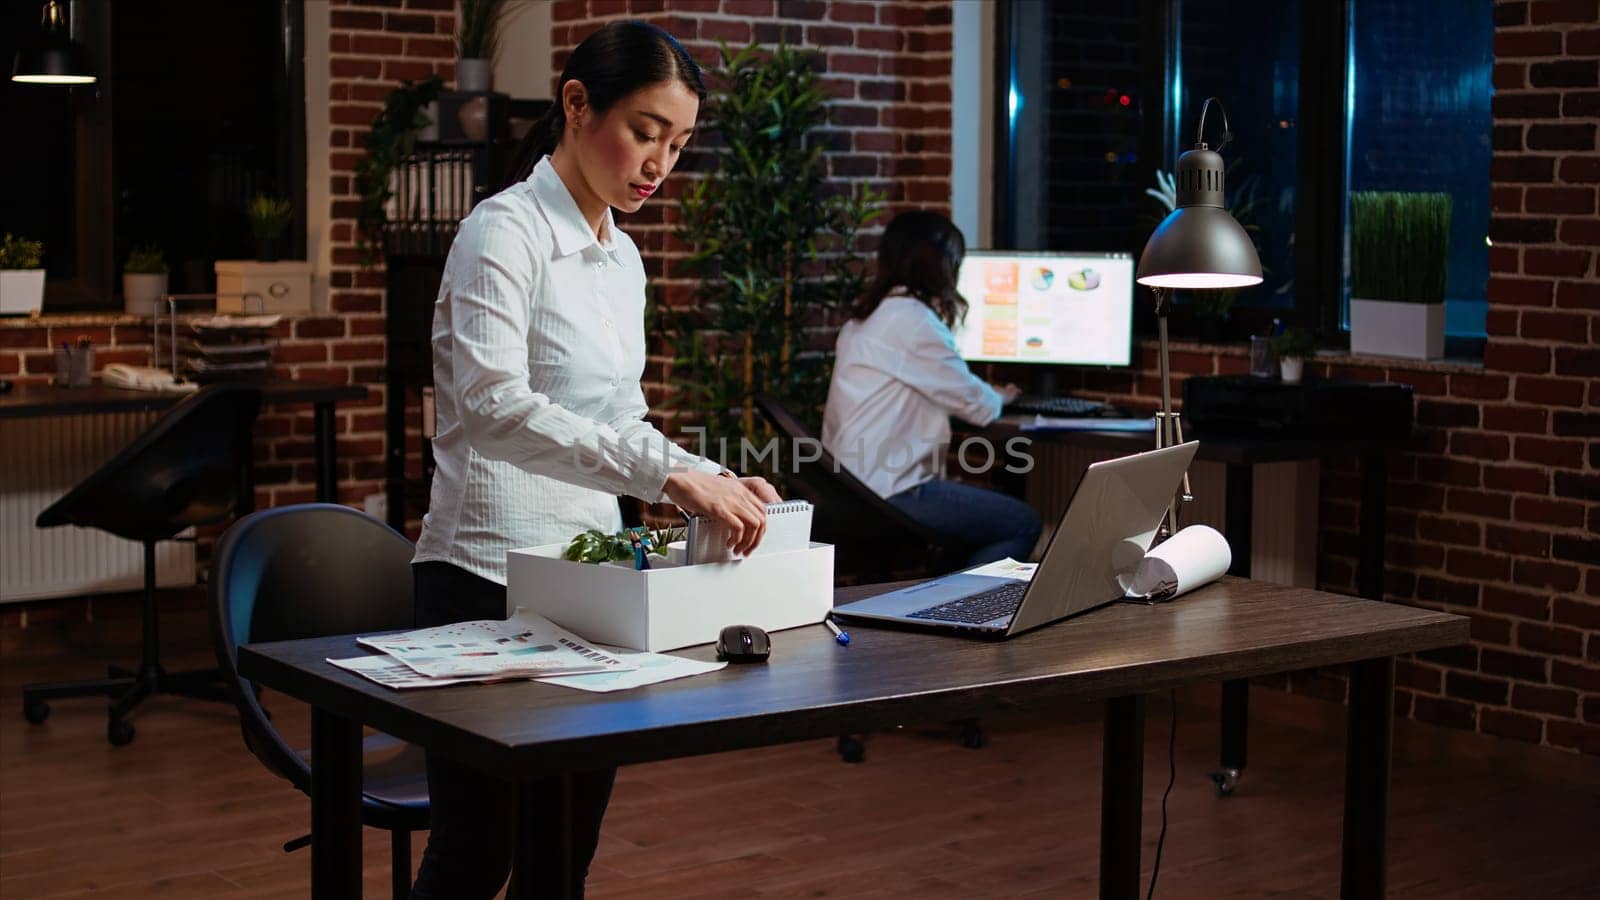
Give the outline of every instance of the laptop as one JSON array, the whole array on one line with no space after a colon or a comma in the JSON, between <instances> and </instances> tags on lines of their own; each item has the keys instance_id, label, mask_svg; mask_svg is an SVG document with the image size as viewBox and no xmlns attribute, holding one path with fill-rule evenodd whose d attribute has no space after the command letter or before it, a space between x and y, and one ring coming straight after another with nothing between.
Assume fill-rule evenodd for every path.
<instances>
[{"instance_id":1,"label":"laptop","mask_svg":"<svg viewBox=\"0 0 1600 900\"><path fill-rule=\"evenodd\" d=\"M1120 578L1129 575L1149 548L1161 521L1198 449L1197 441L1089 464L1030 581L957 573L833 608L834 616L868 624L892 623L977 636L1006 638L1116 601L1125 594Z\"/></svg>"}]
</instances>

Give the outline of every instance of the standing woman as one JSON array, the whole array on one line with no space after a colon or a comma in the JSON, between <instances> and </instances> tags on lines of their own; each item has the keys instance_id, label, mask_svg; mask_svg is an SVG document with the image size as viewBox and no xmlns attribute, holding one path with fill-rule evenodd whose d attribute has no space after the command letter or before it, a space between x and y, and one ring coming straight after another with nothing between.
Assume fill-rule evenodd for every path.
<instances>
[{"instance_id":1,"label":"standing woman","mask_svg":"<svg viewBox=\"0 0 1600 900\"><path fill-rule=\"evenodd\" d=\"M647 409L640 383L645 360L643 321L645 272L635 244L615 226L612 210L634 213L660 185L692 133L705 92L699 67L677 41L661 29L639 22L616 22L593 33L573 51L560 78L556 103L523 142L509 184L464 219L448 256L434 315L432 337L437 423L435 479L414 562L417 626L506 617L506 552L513 548L564 541L589 528L612 532L621 526L616 496L624 493L652 503L666 500L729 525L735 550L746 553L765 533L764 503L779 499L762 478L737 479L718 465L679 448L643 419ZM412 898L492 898L505 882L512 860L513 787L461 763L428 755L432 826ZM571 775L573 896L581 897L616 769ZM541 871L527 874L548 884L560 865L560 778L533 783L535 834L515 837L535 841Z\"/></svg>"},{"instance_id":2,"label":"standing woman","mask_svg":"<svg viewBox=\"0 0 1600 900\"><path fill-rule=\"evenodd\" d=\"M992 423L1020 392L1014 384L995 389L971 372L958 351L952 327L964 319L969 305L957 290L957 274L966 249L961 233L946 216L917 209L896 215L880 239L875 279L851 310L851 318L840 330L823 425L822 443L836 459L881 497L919 523L969 550L969 567L1004 558L1027 559L1041 532L1040 518L1027 504L1007 495L940 477L951 438L951 415L981 427Z\"/></svg>"}]
</instances>

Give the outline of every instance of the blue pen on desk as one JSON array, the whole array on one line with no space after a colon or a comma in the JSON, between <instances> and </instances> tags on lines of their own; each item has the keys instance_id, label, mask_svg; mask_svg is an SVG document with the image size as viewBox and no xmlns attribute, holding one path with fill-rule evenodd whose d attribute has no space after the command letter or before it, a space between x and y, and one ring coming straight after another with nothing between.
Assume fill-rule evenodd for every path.
<instances>
[{"instance_id":1,"label":"blue pen on desk","mask_svg":"<svg viewBox=\"0 0 1600 900\"><path fill-rule=\"evenodd\" d=\"M834 634L836 642L842 645L848 645L851 640L849 633L842 630L837 626L831 618L825 617L823 622L830 631Z\"/></svg>"}]
</instances>

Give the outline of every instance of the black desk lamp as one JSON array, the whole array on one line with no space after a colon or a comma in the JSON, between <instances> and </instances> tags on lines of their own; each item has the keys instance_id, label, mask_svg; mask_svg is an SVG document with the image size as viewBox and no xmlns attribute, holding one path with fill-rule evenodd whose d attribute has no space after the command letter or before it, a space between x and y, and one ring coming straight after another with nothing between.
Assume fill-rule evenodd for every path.
<instances>
[{"instance_id":1,"label":"black desk lamp","mask_svg":"<svg viewBox=\"0 0 1600 900\"><path fill-rule=\"evenodd\" d=\"M1220 151L1232 138L1220 99L1208 98L1203 105L1195 147L1179 156L1175 169L1176 207L1155 229L1142 253L1137 269L1136 282L1150 287L1156 300L1162 406L1156 420L1156 448L1174 445L1183 441L1181 425L1172 409L1168 338L1168 318L1171 289L1220 289L1250 286L1263 282L1261 263L1252 240L1224 206L1224 166ZM1206 112L1214 101L1223 115L1223 140L1214 152L1203 141ZM1159 537L1169 536L1177 527L1177 503L1163 517ZM1193 500L1187 472L1184 476L1182 502Z\"/></svg>"},{"instance_id":2,"label":"black desk lamp","mask_svg":"<svg viewBox=\"0 0 1600 900\"><path fill-rule=\"evenodd\" d=\"M60 0L48 0L44 4L41 25L41 35L32 43L19 50L14 60L12 81L24 83L64 85L93 84L97 79L85 62L81 47L71 39Z\"/></svg>"}]
</instances>

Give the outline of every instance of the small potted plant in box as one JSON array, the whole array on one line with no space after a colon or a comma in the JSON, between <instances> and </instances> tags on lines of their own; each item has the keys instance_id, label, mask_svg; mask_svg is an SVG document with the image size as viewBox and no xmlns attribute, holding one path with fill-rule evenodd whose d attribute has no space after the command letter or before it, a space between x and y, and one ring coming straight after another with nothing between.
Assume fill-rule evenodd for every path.
<instances>
[{"instance_id":1,"label":"small potted plant in box","mask_svg":"<svg viewBox=\"0 0 1600 900\"><path fill-rule=\"evenodd\" d=\"M133 315L150 316L159 315L158 302L168 291L168 266L160 250L152 246L136 248L129 255L123 270L123 292L126 312Z\"/></svg>"},{"instance_id":2,"label":"small potted plant in box","mask_svg":"<svg viewBox=\"0 0 1600 900\"><path fill-rule=\"evenodd\" d=\"M1443 355L1445 314L1444 303L1451 210L1451 196L1438 193L1358 192L1351 194L1351 351L1429 360Z\"/></svg>"},{"instance_id":3,"label":"small potted plant in box","mask_svg":"<svg viewBox=\"0 0 1600 900\"><path fill-rule=\"evenodd\" d=\"M256 259L265 262L277 261L281 255L281 237L293 218L293 207L287 199L258 193L250 202L247 210L256 244Z\"/></svg>"},{"instance_id":4,"label":"small potted plant in box","mask_svg":"<svg viewBox=\"0 0 1600 900\"><path fill-rule=\"evenodd\" d=\"M0 244L0 314L37 314L42 308L46 271L42 266L43 242L29 240L6 233Z\"/></svg>"},{"instance_id":5,"label":"small potted plant in box","mask_svg":"<svg viewBox=\"0 0 1600 900\"><path fill-rule=\"evenodd\" d=\"M1302 379L1304 361L1314 356L1316 348L1313 335L1304 329L1290 328L1269 340L1269 348L1274 356L1280 361L1281 380L1287 384L1298 384Z\"/></svg>"}]
</instances>

